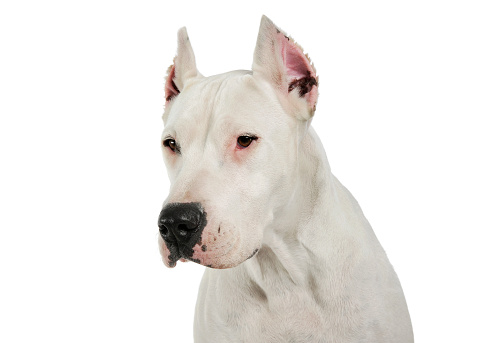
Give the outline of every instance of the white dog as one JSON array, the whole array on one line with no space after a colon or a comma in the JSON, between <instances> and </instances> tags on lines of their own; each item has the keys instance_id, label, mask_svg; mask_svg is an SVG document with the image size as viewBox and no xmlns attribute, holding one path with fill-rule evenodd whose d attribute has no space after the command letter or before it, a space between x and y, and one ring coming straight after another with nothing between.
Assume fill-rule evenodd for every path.
<instances>
[{"instance_id":1,"label":"white dog","mask_svg":"<svg viewBox=\"0 0 502 343\"><path fill-rule=\"evenodd\" d=\"M300 47L264 16L261 23L251 71L235 71L206 78L197 71L194 55L185 27L178 32L178 52L166 78L166 103L162 138L164 158L171 182L170 192L159 217L159 244L164 263L173 268L179 259L193 261L208 267L201 282L195 316L195 342L358 342L413 343L413 333L405 299L398 279L383 250L356 201L332 174L321 143L310 125L318 97L318 80L315 69Z\"/></svg>"}]
</instances>

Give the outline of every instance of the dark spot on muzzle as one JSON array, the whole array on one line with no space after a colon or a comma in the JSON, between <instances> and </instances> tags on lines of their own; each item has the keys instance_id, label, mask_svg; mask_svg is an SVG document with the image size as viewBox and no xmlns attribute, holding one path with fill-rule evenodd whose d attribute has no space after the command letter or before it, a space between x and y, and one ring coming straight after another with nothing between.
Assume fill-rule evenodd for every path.
<instances>
[{"instance_id":1,"label":"dark spot on muzzle","mask_svg":"<svg viewBox=\"0 0 502 343\"><path fill-rule=\"evenodd\" d=\"M173 266L179 258L184 258L192 260L193 248L196 244L201 242L201 235L203 230L207 223L206 213L200 203L170 203L161 210L158 220L159 231L170 253L169 258L169 264Z\"/></svg>"}]
</instances>

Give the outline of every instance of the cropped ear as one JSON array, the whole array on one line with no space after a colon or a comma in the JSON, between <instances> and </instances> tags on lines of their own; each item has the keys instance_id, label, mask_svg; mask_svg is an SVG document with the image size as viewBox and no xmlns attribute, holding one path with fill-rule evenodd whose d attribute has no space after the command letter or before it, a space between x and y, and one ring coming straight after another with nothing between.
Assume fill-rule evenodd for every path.
<instances>
[{"instance_id":1,"label":"cropped ear","mask_svg":"<svg viewBox=\"0 0 502 343\"><path fill-rule=\"evenodd\" d=\"M307 105L308 119L313 115L318 97L318 78L315 69L308 56L303 53L303 49L277 27L274 24L268 17L262 16L254 57L252 69L254 75L259 75L265 78L282 93L290 97L293 95L297 98L303 99Z\"/></svg>"},{"instance_id":2,"label":"cropped ear","mask_svg":"<svg viewBox=\"0 0 502 343\"><path fill-rule=\"evenodd\" d=\"M190 43L186 28L184 27L178 31L178 48L176 57L174 59L173 64L168 68L165 85L165 96L166 102L168 102L182 91L187 80L197 76L199 74L196 67L195 58L193 50Z\"/></svg>"}]
</instances>

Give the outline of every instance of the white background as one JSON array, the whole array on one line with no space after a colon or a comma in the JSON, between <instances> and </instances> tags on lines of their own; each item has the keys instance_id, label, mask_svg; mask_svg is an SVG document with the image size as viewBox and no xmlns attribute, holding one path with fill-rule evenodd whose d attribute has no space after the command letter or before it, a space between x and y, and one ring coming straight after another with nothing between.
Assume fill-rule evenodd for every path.
<instances>
[{"instance_id":1,"label":"white background","mask_svg":"<svg viewBox=\"0 0 502 343\"><path fill-rule=\"evenodd\" d=\"M0 342L191 342L193 313L199 281L204 268L194 264L180 264L172 271L163 266L157 248L157 217L169 186L160 151L161 115L163 111L163 77L176 51L176 31L187 25L199 69L205 76L250 66L261 14L265 14L298 41L312 57L320 77L320 99L313 124L324 143L334 174L350 189L360 203L400 277L407 299L417 342L502 342L501 315L502 145L502 14L500 1L367 1L325 2L311 1L190 2L186 1L4 1L0 6L0 147L1 151L0 278Z\"/></svg>"}]
</instances>

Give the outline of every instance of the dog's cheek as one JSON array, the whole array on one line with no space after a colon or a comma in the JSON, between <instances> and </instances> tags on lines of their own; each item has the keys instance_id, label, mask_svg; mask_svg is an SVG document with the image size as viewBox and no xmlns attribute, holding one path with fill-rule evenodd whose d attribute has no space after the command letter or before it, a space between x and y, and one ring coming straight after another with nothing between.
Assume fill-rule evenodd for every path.
<instances>
[{"instance_id":1,"label":"dog's cheek","mask_svg":"<svg viewBox=\"0 0 502 343\"><path fill-rule=\"evenodd\" d=\"M197 244L193 247L193 254L191 260L207 267L218 269L232 268L244 262L255 255L258 250L257 246L260 244L252 244L253 247L246 245L241 245L242 237L236 237L239 233L233 230L226 230L222 226L218 232L208 230L203 232L201 242Z\"/></svg>"},{"instance_id":2,"label":"dog's cheek","mask_svg":"<svg viewBox=\"0 0 502 343\"><path fill-rule=\"evenodd\" d=\"M218 255L222 253L220 245L224 240L224 236L221 232L221 227L216 228L212 229L213 225L207 225L202 234L200 240L193 248L193 254L191 260L205 266L211 267L215 260L219 258Z\"/></svg>"},{"instance_id":3,"label":"dog's cheek","mask_svg":"<svg viewBox=\"0 0 502 343\"><path fill-rule=\"evenodd\" d=\"M202 234L201 239L193 248L193 253L191 260L207 267L216 268L227 268L233 266L228 259L232 259L234 250L240 248L234 245L238 240L235 236L237 232L227 229L224 224L220 226L215 226L211 225L204 230Z\"/></svg>"},{"instance_id":4,"label":"dog's cheek","mask_svg":"<svg viewBox=\"0 0 502 343\"><path fill-rule=\"evenodd\" d=\"M169 268L174 268L176 265L176 263L172 264L169 259L170 253L165 243L159 234L158 241L159 249L164 265Z\"/></svg>"}]
</instances>

